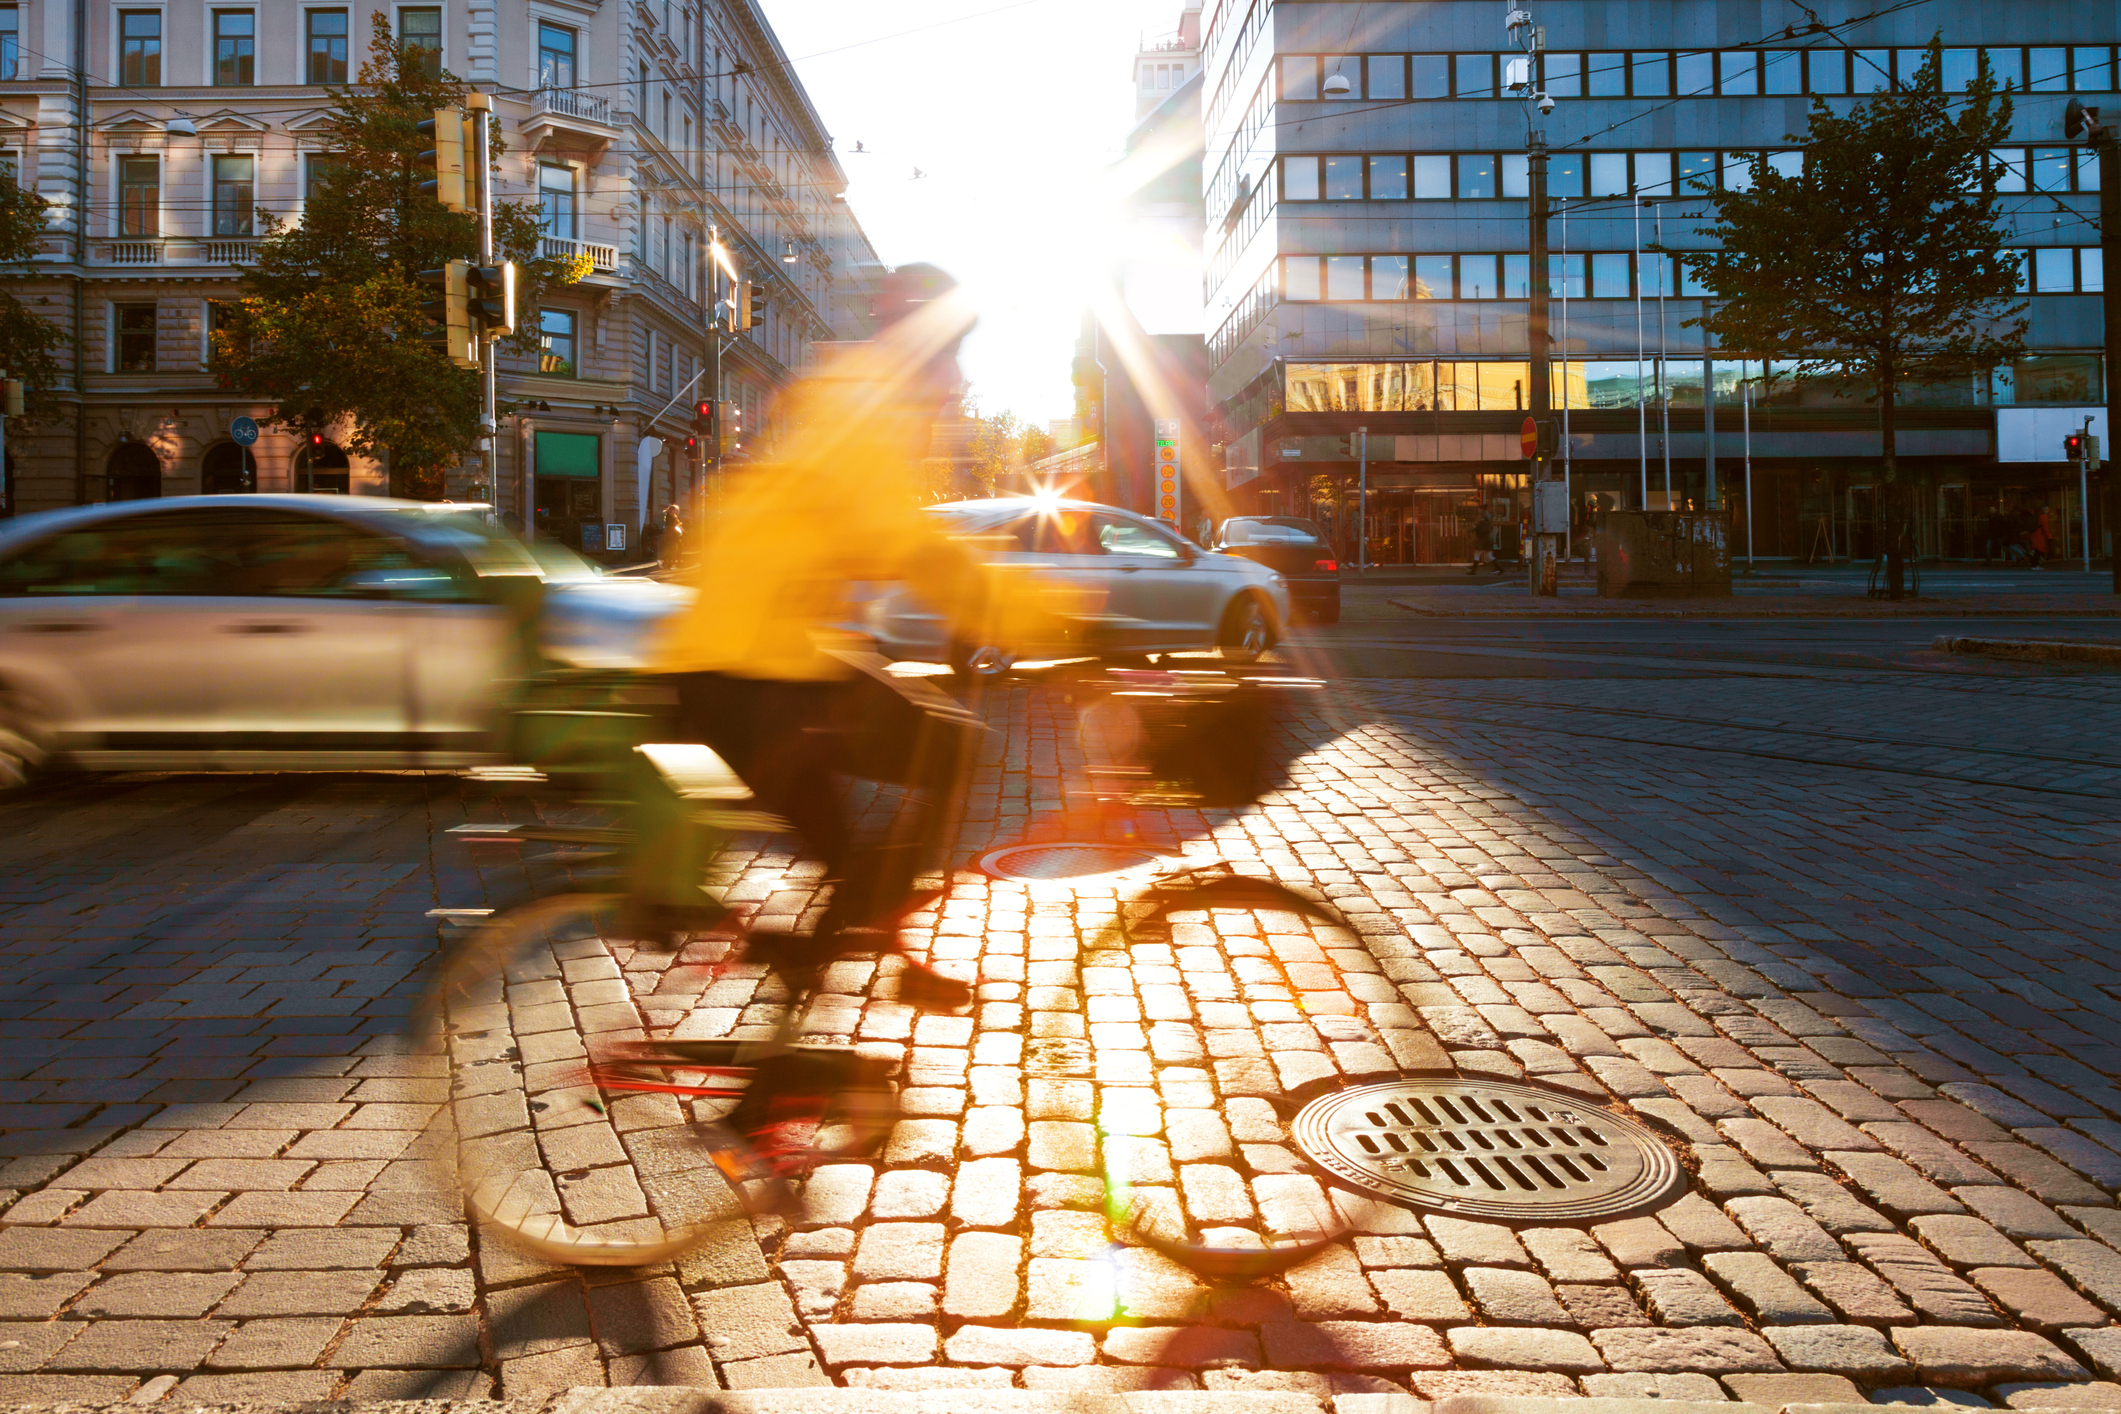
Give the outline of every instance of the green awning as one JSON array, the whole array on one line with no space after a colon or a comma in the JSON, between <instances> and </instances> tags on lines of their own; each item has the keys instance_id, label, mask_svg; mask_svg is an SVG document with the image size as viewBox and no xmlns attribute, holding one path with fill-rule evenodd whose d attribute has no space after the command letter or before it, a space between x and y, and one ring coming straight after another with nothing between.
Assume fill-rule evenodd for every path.
<instances>
[{"instance_id":1,"label":"green awning","mask_svg":"<svg viewBox=\"0 0 2121 1414\"><path fill-rule=\"evenodd\" d=\"M599 437L592 434L576 434L540 431L535 434L535 473L540 476L596 479L600 474Z\"/></svg>"}]
</instances>

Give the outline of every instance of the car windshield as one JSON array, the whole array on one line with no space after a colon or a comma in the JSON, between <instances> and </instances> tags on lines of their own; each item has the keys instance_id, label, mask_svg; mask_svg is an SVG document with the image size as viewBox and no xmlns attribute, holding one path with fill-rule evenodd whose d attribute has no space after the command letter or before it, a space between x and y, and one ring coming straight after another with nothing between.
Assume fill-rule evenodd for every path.
<instances>
[{"instance_id":1,"label":"car windshield","mask_svg":"<svg viewBox=\"0 0 2121 1414\"><path fill-rule=\"evenodd\" d=\"M526 543L496 521L488 510L467 507L447 510L392 509L390 527L418 545L455 548L481 574L536 572L549 582L593 580L605 577L602 569L550 538L540 537Z\"/></svg>"},{"instance_id":2,"label":"car windshield","mask_svg":"<svg viewBox=\"0 0 2121 1414\"><path fill-rule=\"evenodd\" d=\"M1228 544L1299 543L1319 541L1322 537L1316 526L1308 520L1290 517L1234 518L1224 523L1223 540Z\"/></svg>"}]
</instances>

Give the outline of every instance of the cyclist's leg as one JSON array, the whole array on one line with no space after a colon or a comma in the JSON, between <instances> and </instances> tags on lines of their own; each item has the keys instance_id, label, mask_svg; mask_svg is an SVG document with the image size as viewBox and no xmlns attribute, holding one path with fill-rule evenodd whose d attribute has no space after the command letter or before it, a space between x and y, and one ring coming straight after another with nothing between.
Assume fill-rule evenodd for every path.
<instances>
[{"instance_id":1,"label":"cyclist's leg","mask_svg":"<svg viewBox=\"0 0 2121 1414\"><path fill-rule=\"evenodd\" d=\"M911 788L910 808L893 820L881 841L854 848L819 934L857 926L894 930L913 895L913 882L922 869L937 866L953 825L979 727L956 702L923 682L898 678L883 670L881 660L857 662L857 672L839 686L835 720L850 724L845 738L850 771L869 778L896 782Z\"/></svg>"},{"instance_id":2,"label":"cyclist's leg","mask_svg":"<svg viewBox=\"0 0 2121 1414\"><path fill-rule=\"evenodd\" d=\"M830 740L825 732L828 685L740 679L709 673L670 675L679 705L671 730L674 740L702 743L715 751L748 786L762 809L788 820L830 868L843 867L849 834L833 782ZM642 757L636 770L630 815L637 843L629 889L637 907L691 909L711 904L698 885L705 864L688 823L688 808L667 779Z\"/></svg>"}]
</instances>

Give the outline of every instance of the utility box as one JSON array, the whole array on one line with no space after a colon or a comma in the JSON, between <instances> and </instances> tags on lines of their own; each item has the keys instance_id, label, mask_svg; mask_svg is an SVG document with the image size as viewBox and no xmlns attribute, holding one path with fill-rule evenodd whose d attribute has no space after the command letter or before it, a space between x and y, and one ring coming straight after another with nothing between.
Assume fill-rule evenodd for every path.
<instances>
[{"instance_id":1,"label":"utility box","mask_svg":"<svg viewBox=\"0 0 2121 1414\"><path fill-rule=\"evenodd\" d=\"M1603 512L1596 525L1597 586L1600 597L1726 597L1731 594L1730 519L1727 511L1612 511Z\"/></svg>"},{"instance_id":2,"label":"utility box","mask_svg":"<svg viewBox=\"0 0 2121 1414\"><path fill-rule=\"evenodd\" d=\"M1569 531L1569 485L1562 480L1549 480L1532 483L1532 531L1537 534L1563 535Z\"/></svg>"}]
</instances>

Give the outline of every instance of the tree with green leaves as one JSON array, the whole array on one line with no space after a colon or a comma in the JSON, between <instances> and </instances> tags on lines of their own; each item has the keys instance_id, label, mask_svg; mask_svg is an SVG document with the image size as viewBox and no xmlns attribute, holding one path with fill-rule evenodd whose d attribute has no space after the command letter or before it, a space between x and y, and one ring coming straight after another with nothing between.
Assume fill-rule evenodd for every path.
<instances>
[{"instance_id":1,"label":"tree with green leaves","mask_svg":"<svg viewBox=\"0 0 2121 1414\"><path fill-rule=\"evenodd\" d=\"M1751 188L1717 192L1714 251L1685 253L1715 297L1690 325L1704 327L1724 350L1775 359L1797 376L1826 374L1858 387L1878 406L1889 584L1898 598L1911 545L1909 488L1898 465L1897 407L1904 390L1939 378L1990 370L2022 352L2027 324L2017 259L2004 248L1997 169L1987 154L2008 138L2012 105L1982 56L1975 79L1963 94L1943 89L1940 43L1935 39L1914 79L1841 112L1815 96L1806 133L1788 135L1805 148L1802 171L1783 175L1761 154L1751 155Z\"/></svg>"},{"instance_id":2,"label":"tree with green leaves","mask_svg":"<svg viewBox=\"0 0 2121 1414\"><path fill-rule=\"evenodd\" d=\"M274 404L268 422L303 435L351 423L346 450L369 457L389 456L396 493L439 499L443 472L471 452L479 434L481 392L478 371L459 367L423 337L437 325L420 307L432 292L417 281L419 272L478 257L477 221L472 213L449 211L416 189L423 178L416 156L432 144L415 127L438 109L462 107L469 88L449 72L432 69L432 50L393 39L386 14L378 11L370 51L354 84L337 95L331 119L329 157L310 191L301 222L292 224L260 211L267 233L245 278L243 296L226 310L213 336L209 368L223 388ZM537 210L526 203L494 203L495 258L518 263L518 333L502 347L528 353L538 346L533 312L542 291L580 276L577 265L540 257ZM496 124L491 152L502 151Z\"/></svg>"},{"instance_id":3,"label":"tree with green leaves","mask_svg":"<svg viewBox=\"0 0 2121 1414\"><path fill-rule=\"evenodd\" d=\"M0 370L24 382L30 420L49 407L45 395L61 381L63 373L55 351L68 340L60 326L29 309L12 291L0 287ZM0 266L10 266L27 273L46 233L46 200L20 187L10 174L0 174Z\"/></svg>"}]
</instances>

